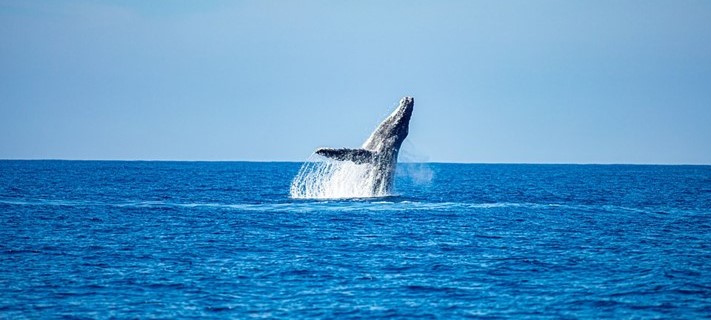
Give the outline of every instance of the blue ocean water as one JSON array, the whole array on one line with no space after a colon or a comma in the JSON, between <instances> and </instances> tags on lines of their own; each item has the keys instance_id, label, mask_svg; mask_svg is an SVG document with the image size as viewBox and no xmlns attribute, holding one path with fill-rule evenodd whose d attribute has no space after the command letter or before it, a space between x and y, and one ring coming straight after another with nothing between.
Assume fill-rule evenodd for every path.
<instances>
[{"instance_id":1,"label":"blue ocean water","mask_svg":"<svg viewBox=\"0 0 711 320\"><path fill-rule=\"evenodd\" d=\"M711 166L400 164L394 197L342 200L294 200L289 197L289 185L299 169L300 163L24 161L0 161L0 318L47 318L58 317L99 318L253 317L280 318L416 318L702 318L711 316Z\"/></svg>"}]
</instances>

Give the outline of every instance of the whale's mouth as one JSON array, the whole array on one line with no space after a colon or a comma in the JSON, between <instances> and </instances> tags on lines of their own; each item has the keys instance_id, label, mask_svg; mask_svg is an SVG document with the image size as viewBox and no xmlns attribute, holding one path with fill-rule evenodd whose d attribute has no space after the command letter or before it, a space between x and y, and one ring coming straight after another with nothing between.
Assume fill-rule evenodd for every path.
<instances>
[{"instance_id":1,"label":"whale's mouth","mask_svg":"<svg viewBox=\"0 0 711 320\"><path fill-rule=\"evenodd\" d=\"M403 97L400 102L401 106L406 105L404 106L412 107L414 104L414 98L412 97L406 96L408 97Z\"/></svg>"},{"instance_id":2,"label":"whale's mouth","mask_svg":"<svg viewBox=\"0 0 711 320\"><path fill-rule=\"evenodd\" d=\"M400 137L400 141L406 137L409 130L409 123L413 112L414 106L414 98L410 97L405 97L401 99L399 106L393 114L391 118L391 123L393 135Z\"/></svg>"},{"instance_id":3,"label":"whale's mouth","mask_svg":"<svg viewBox=\"0 0 711 320\"><path fill-rule=\"evenodd\" d=\"M400 100L399 110L402 112L411 114L414 108L414 98L412 97L405 97Z\"/></svg>"}]
</instances>

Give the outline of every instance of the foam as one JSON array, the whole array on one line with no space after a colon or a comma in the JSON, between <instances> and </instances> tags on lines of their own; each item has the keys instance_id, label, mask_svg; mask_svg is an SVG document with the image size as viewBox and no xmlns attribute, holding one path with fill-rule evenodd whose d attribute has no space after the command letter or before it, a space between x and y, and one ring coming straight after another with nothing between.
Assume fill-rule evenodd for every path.
<instances>
[{"instance_id":1,"label":"foam","mask_svg":"<svg viewBox=\"0 0 711 320\"><path fill-rule=\"evenodd\" d=\"M348 161L320 160L316 156L312 156L308 161L304 163L292 183L290 190L291 197L295 199L342 199L384 197L389 196L385 179L378 179L379 172L375 165L369 163L358 164Z\"/></svg>"}]
</instances>

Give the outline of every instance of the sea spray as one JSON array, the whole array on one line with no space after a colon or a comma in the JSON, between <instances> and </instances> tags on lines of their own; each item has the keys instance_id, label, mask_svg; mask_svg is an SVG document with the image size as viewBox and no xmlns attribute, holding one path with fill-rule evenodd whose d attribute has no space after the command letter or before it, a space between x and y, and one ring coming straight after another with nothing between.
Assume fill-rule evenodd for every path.
<instances>
[{"instance_id":1,"label":"sea spray","mask_svg":"<svg viewBox=\"0 0 711 320\"><path fill-rule=\"evenodd\" d=\"M303 165L292 182L290 193L291 197L297 199L328 199L382 197L390 195L383 179L377 179L380 174L375 165L370 163L358 164L348 161L337 161L313 155Z\"/></svg>"},{"instance_id":2,"label":"sea spray","mask_svg":"<svg viewBox=\"0 0 711 320\"><path fill-rule=\"evenodd\" d=\"M429 157L423 154L423 152L418 149L412 141L405 141L403 144L399 154L399 159L400 161L397 172L397 176L408 180L415 185L427 185L431 183L434 177L434 172L428 163Z\"/></svg>"},{"instance_id":3,"label":"sea spray","mask_svg":"<svg viewBox=\"0 0 711 320\"><path fill-rule=\"evenodd\" d=\"M432 181L434 177L434 171L430 167L428 163L416 162L406 162L399 164L396 176L409 180L413 185L429 185Z\"/></svg>"}]
</instances>

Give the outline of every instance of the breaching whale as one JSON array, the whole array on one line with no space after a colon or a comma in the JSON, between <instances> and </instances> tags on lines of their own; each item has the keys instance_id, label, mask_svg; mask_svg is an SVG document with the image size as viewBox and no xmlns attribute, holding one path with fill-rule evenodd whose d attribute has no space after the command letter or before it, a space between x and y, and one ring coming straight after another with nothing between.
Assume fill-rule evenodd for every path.
<instances>
[{"instance_id":1,"label":"breaching whale","mask_svg":"<svg viewBox=\"0 0 711 320\"><path fill-rule=\"evenodd\" d=\"M338 149L332 148L318 148L315 153L319 155L341 161L349 161L359 164L367 164L372 166L374 182L372 185L377 194L390 194L393 186L393 180L400 148L409 131L409 124L414 106L414 98L410 97L405 97L400 100L399 105L376 129L364 143L361 148L357 149L342 148Z\"/></svg>"}]
</instances>

